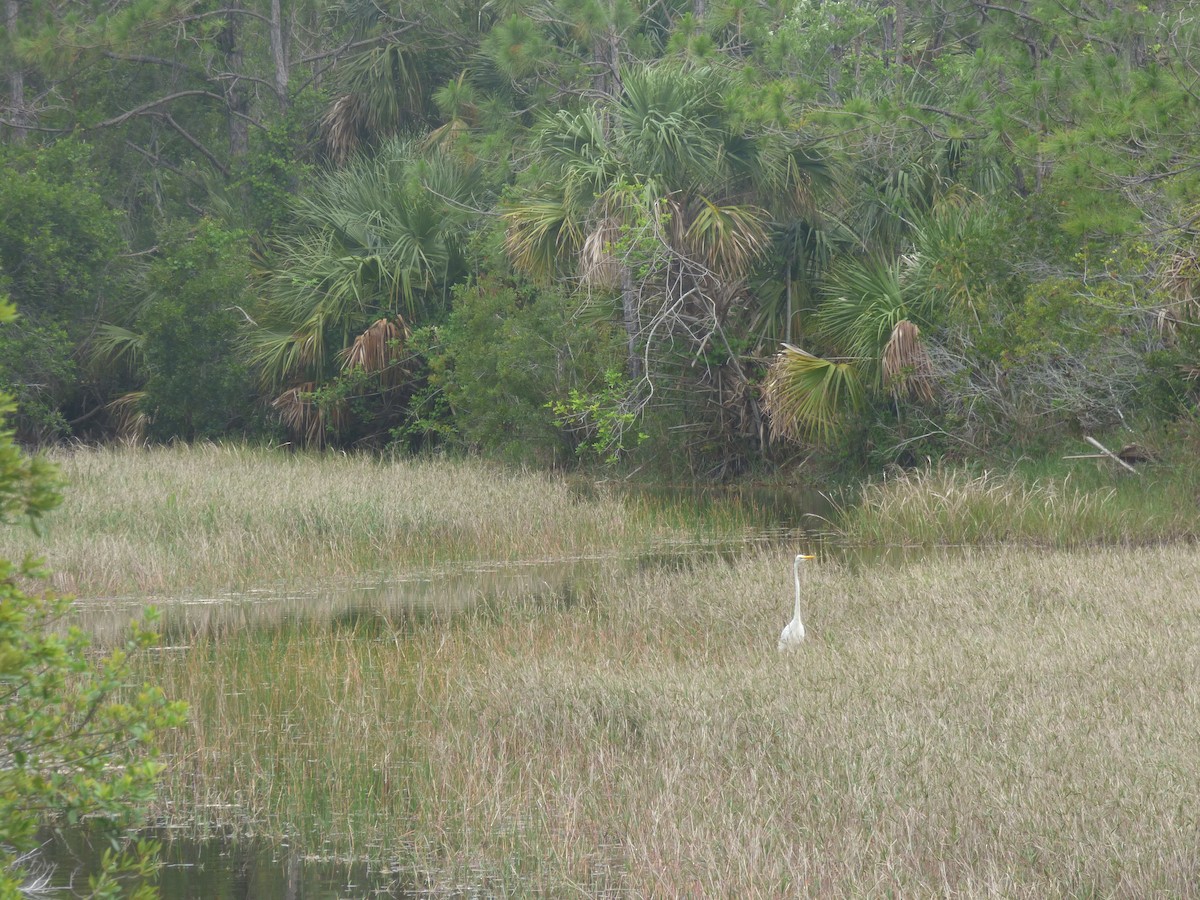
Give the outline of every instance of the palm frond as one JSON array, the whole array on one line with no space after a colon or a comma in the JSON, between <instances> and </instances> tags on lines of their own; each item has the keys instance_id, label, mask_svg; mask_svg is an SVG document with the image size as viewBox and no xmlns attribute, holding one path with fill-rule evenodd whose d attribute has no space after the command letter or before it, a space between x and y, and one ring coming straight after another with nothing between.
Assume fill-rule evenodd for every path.
<instances>
[{"instance_id":1,"label":"palm frond","mask_svg":"<svg viewBox=\"0 0 1200 900\"><path fill-rule=\"evenodd\" d=\"M816 320L822 332L849 355L865 359L878 360L897 324L904 319L925 320L908 302L903 281L900 261L863 260L855 258L844 258L833 266L823 287L824 298L816 313Z\"/></svg>"},{"instance_id":2,"label":"palm frond","mask_svg":"<svg viewBox=\"0 0 1200 900\"><path fill-rule=\"evenodd\" d=\"M116 435L123 441L140 441L144 435L149 418L141 405L146 395L144 391L134 391L122 395L109 402L106 406L106 410L112 418Z\"/></svg>"},{"instance_id":3,"label":"palm frond","mask_svg":"<svg viewBox=\"0 0 1200 900\"><path fill-rule=\"evenodd\" d=\"M620 286L622 266L614 251L614 243L618 238L620 233L617 219L606 216L585 239L579 253L580 274L583 282L590 286L610 291Z\"/></svg>"},{"instance_id":4,"label":"palm frond","mask_svg":"<svg viewBox=\"0 0 1200 900\"><path fill-rule=\"evenodd\" d=\"M764 402L774 433L793 440L813 439L823 443L836 432L848 414L861 409L864 393L859 375L852 363L831 361L817 357L795 346L785 344L770 365L764 387Z\"/></svg>"},{"instance_id":5,"label":"palm frond","mask_svg":"<svg viewBox=\"0 0 1200 900\"><path fill-rule=\"evenodd\" d=\"M322 139L327 155L338 165L345 165L359 150L365 138L363 123L365 118L362 108L362 102L358 95L345 92L333 101L322 117L319 126Z\"/></svg>"},{"instance_id":6,"label":"palm frond","mask_svg":"<svg viewBox=\"0 0 1200 900\"><path fill-rule=\"evenodd\" d=\"M93 356L107 362L123 362L131 368L135 368L140 361L145 347L145 336L125 327L111 324L103 324L98 327L91 344Z\"/></svg>"},{"instance_id":7,"label":"palm frond","mask_svg":"<svg viewBox=\"0 0 1200 900\"><path fill-rule=\"evenodd\" d=\"M733 205L719 206L702 197L698 208L687 227L685 238L689 247L710 268L727 278L739 278L769 248L768 217L764 210L750 205L739 206Z\"/></svg>"},{"instance_id":8,"label":"palm frond","mask_svg":"<svg viewBox=\"0 0 1200 900\"><path fill-rule=\"evenodd\" d=\"M550 161L552 165L575 168L581 164L585 165L606 157L610 150L601 111L597 107L591 106L578 109L566 109L541 116L533 136L533 148L541 157Z\"/></svg>"},{"instance_id":9,"label":"palm frond","mask_svg":"<svg viewBox=\"0 0 1200 900\"><path fill-rule=\"evenodd\" d=\"M262 327L252 332L248 338L248 357L253 368L258 372L260 380L265 386L276 387L297 377L322 374L325 356L324 347L323 320L315 319L302 324L306 326L298 330Z\"/></svg>"},{"instance_id":10,"label":"palm frond","mask_svg":"<svg viewBox=\"0 0 1200 900\"><path fill-rule=\"evenodd\" d=\"M506 246L515 265L528 272L539 275L548 275L554 272L559 259L573 256L582 245L585 238L578 220L568 212L568 208L561 197L548 190L544 190L539 194L503 207L501 214L507 225Z\"/></svg>"},{"instance_id":11,"label":"palm frond","mask_svg":"<svg viewBox=\"0 0 1200 900\"><path fill-rule=\"evenodd\" d=\"M884 386L896 397L909 396L931 403L934 395L933 367L918 326L906 319L896 324L882 354L882 366Z\"/></svg>"},{"instance_id":12,"label":"palm frond","mask_svg":"<svg viewBox=\"0 0 1200 900\"><path fill-rule=\"evenodd\" d=\"M634 68L622 74L623 94L614 111L619 122L626 165L636 172L658 177L675 190L702 189L719 181L723 165L723 150L728 134L718 100L724 79L720 73L706 69L691 70L666 66Z\"/></svg>"},{"instance_id":13,"label":"palm frond","mask_svg":"<svg viewBox=\"0 0 1200 900\"><path fill-rule=\"evenodd\" d=\"M403 347L412 333L403 319L398 316L394 318L381 318L373 323L355 338L351 345L341 352L342 365L343 369L359 368L367 372L378 374L387 386L393 386L401 381L407 374L402 365Z\"/></svg>"},{"instance_id":14,"label":"palm frond","mask_svg":"<svg viewBox=\"0 0 1200 900\"><path fill-rule=\"evenodd\" d=\"M1200 319L1200 246L1194 244L1190 247L1181 247L1176 250L1165 267L1159 279L1162 291L1171 301L1170 315L1179 321L1193 322Z\"/></svg>"},{"instance_id":15,"label":"palm frond","mask_svg":"<svg viewBox=\"0 0 1200 900\"><path fill-rule=\"evenodd\" d=\"M317 403L315 397L316 385L312 382L305 382L287 389L271 403L286 429L307 446L319 448L324 446L331 433L336 435L345 424L346 414L344 404L340 402L327 406Z\"/></svg>"}]
</instances>

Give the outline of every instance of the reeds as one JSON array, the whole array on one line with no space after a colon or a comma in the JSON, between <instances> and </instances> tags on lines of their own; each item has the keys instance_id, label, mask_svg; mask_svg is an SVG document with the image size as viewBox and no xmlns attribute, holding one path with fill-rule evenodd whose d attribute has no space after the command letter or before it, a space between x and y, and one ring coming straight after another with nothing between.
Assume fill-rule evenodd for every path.
<instances>
[{"instance_id":1,"label":"reeds","mask_svg":"<svg viewBox=\"0 0 1200 900\"><path fill-rule=\"evenodd\" d=\"M364 858L395 871L398 883L445 894L694 896L1183 895L1193 892L1200 861L1191 796L1200 777L1196 743L1200 560L1188 545L1088 548L1086 535L1187 533L1183 512L1159 525L1149 511L1185 483L1167 480L1096 493L1060 483L929 473L869 490L861 507L879 542L1045 541L1080 546L1070 553L1014 546L927 553L900 566L819 561L808 568L803 610L810 638L795 654L776 653L775 637L792 612L791 549L749 551L738 559L643 569L601 568L560 591L517 580L417 614L386 608L348 615L215 620L198 629L184 617L164 648L137 658L138 674L191 705L191 723L173 735L159 812L164 824L201 832L213 826L290 842L297 852L335 859ZM204 448L136 453L77 453L60 460L76 485L49 535L49 559L75 582L121 590L310 579L438 560L556 556L645 537L655 519L602 493L583 501L556 479L455 462L404 463Z\"/></svg>"},{"instance_id":2,"label":"reeds","mask_svg":"<svg viewBox=\"0 0 1200 900\"><path fill-rule=\"evenodd\" d=\"M1142 544L1200 537L1200 509L1197 505L1195 475L1192 471L1151 470L1144 477L1124 476L1120 480L1091 478L1088 487L1070 477L1031 479L1017 474L931 468L908 471L865 485L856 501L842 508L837 518L840 539L850 544L872 546L988 545L1018 543L1063 548L1100 544Z\"/></svg>"},{"instance_id":3,"label":"reeds","mask_svg":"<svg viewBox=\"0 0 1200 900\"><path fill-rule=\"evenodd\" d=\"M777 654L774 639L791 610L790 557L781 551L620 579L603 575L570 603L518 593L412 626L376 619L350 627L309 624L197 637L191 649L146 660L147 675L192 705L193 723L174 749L162 813L183 822L212 821L300 842L311 853L368 857L395 867L401 881L433 890L547 895L619 893L635 896L1045 896L1187 894L1200 864L1191 796L1200 777L1196 740L1200 560L1186 547L1060 553L1023 550L978 551L855 570L826 560L811 567L804 605L811 638L794 654Z\"/></svg>"},{"instance_id":4,"label":"reeds","mask_svg":"<svg viewBox=\"0 0 1200 900\"><path fill-rule=\"evenodd\" d=\"M627 513L619 500L601 493L582 502L563 479L549 475L512 471L469 460L386 461L364 456L293 454L241 447L205 445L179 448L76 450L53 455L69 483L63 507L46 521L46 533L40 538L10 530L6 552L45 555L58 589L83 595L144 594L241 588L358 576L449 560L501 560L567 556L625 545Z\"/></svg>"}]
</instances>

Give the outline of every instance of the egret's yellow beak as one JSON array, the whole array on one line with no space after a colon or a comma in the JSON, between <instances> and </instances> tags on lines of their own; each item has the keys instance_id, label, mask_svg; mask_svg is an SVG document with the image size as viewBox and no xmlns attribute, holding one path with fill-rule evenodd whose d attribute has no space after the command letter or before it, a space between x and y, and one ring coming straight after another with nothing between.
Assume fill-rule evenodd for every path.
<instances>
[{"instance_id":1,"label":"egret's yellow beak","mask_svg":"<svg viewBox=\"0 0 1200 900\"><path fill-rule=\"evenodd\" d=\"M799 554L800 558L805 560L816 559L815 555L811 555Z\"/></svg>"}]
</instances>

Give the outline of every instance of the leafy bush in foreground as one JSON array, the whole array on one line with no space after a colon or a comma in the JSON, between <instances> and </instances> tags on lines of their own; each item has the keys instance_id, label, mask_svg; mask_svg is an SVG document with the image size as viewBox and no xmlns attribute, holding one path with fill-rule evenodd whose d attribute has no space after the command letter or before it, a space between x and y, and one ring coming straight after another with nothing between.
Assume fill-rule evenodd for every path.
<instances>
[{"instance_id":1,"label":"leafy bush in foreground","mask_svg":"<svg viewBox=\"0 0 1200 900\"><path fill-rule=\"evenodd\" d=\"M153 889L142 883L156 868L157 848L153 842L131 840L125 830L136 824L152 795L162 765L154 758L158 731L181 724L183 705L169 702L157 687L128 685L128 654L152 642L155 636L141 624L135 624L124 648L96 660L87 636L77 628L62 629L71 601L48 593L27 594L22 586L42 575L34 559L16 563L0 557L0 898L19 897L27 876L32 853L39 844L38 830L47 825L84 826L109 839L113 848L104 854L102 868L89 881L92 896L153 896ZM11 429L0 429L0 524L25 523L31 526L59 502L57 476L49 463L26 456L15 446ZM12 399L0 393L0 420L14 411ZM0 301L0 325L13 319L12 306Z\"/></svg>"}]
</instances>

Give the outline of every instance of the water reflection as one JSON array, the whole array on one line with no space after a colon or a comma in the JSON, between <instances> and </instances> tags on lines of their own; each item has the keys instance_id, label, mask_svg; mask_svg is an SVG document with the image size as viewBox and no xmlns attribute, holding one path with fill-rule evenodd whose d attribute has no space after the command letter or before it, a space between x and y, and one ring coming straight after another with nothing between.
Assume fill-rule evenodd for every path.
<instances>
[{"instance_id":1,"label":"water reflection","mask_svg":"<svg viewBox=\"0 0 1200 900\"><path fill-rule=\"evenodd\" d=\"M576 484L575 489L581 496L591 497L608 490L627 500L642 503L660 513L681 516L684 521L694 521L712 517L723 519L737 518L753 529L778 529L826 532L837 508L828 495L814 488L793 485L740 483L736 485L707 484L702 482L671 484L613 482L591 483Z\"/></svg>"},{"instance_id":2,"label":"water reflection","mask_svg":"<svg viewBox=\"0 0 1200 900\"><path fill-rule=\"evenodd\" d=\"M415 891L397 882L396 877L387 871L372 870L364 864L302 858L286 846L273 845L263 841L215 839L199 841L160 834L155 836L163 842L162 863L158 882L160 894L166 900L333 900L376 897L408 898L418 896ZM88 875L99 868L100 857L107 844L93 845L77 833L56 836L47 840L41 857L51 872L43 896L68 895L87 883Z\"/></svg>"},{"instance_id":3,"label":"water reflection","mask_svg":"<svg viewBox=\"0 0 1200 900\"><path fill-rule=\"evenodd\" d=\"M684 568L715 559L731 560L751 547L776 545L796 537L796 532L783 529L754 529L735 538L658 542L634 553L508 562L479 562L407 572L366 582L332 582L317 586L282 585L266 589L169 598L81 598L74 604L74 622L91 634L99 646L110 646L124 637L127 624L151 602L160 609L163 640L158 652L184 650L197 634L217 635L246 627L280 627L303 620L320 621L339 627L378 625L392 633L407 633L429 622L448 618L467 609L485 614L502 598L509 604L515 596L534 608L561 609L589 601L602 574Z\"/></svg>"}]
</instances>

